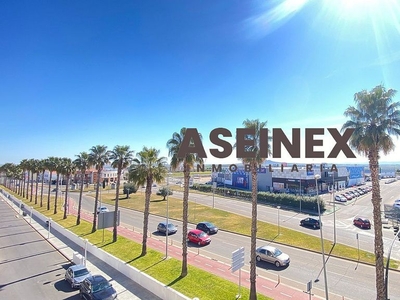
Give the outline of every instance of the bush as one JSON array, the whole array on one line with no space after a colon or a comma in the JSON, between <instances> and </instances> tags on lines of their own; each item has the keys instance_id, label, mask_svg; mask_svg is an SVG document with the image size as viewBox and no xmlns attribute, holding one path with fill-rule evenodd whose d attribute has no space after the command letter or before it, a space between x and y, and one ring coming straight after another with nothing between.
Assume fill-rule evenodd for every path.
<instances>
[{"instance_id":1,"label":"bush","mask_svg":"<svg viewBox=\"0 0 400 300\"><path fill-rule=\"evenodd\" d=\"M155 194L163 196L163 200L165 200L165 197L168 195L172 195L173 193L174 192L170 189L166 187L162 187L164 188L160 188L158 192Z\"/></svg>"},{"instance_id":2,"label":"bush","mask_svg":"<svg viewBox=\"0 0 400 300\"><path fill-rule=\"evenodd\" d=\"M297 210L300 206L300 200L302 210L306 210L318 213L318 204L316 196L302 196L290 194L283 193L277 194L269 192L258 192L257 200L259 204L269 205L274 206L283 206L288 209L293 209ZM241 190L217 187L214 192L219 195L223 195L227 197L233 197L251 201L251 191L245 190ZM204 184L195 184L190 188L204 192L212 192L212 186ZM322 200L320 203L321 214L325 209L325 204Z\"/></svg>"},{"instance_id":3,"label":"bush","mask_svg":"<svg viewBox=\"0 0 400 300\"><path fill-rule=\"evenodd\" d=\"M128 198L130 194L135 193L137 192L138 188L134 183L125 183L123 189L123 193L127 195L127 199Z\"/></svg>"}]
</instances>

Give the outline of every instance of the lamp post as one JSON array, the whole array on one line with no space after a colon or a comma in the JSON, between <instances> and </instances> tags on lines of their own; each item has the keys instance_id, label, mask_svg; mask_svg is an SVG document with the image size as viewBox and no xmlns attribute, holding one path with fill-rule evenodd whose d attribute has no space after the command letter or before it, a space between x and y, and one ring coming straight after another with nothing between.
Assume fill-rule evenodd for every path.
<instances>
[{"instance_id":1,"label":"lamp post","mask_svg":"<svg viewBox=\"0 0 400 300\"><path fill-rule=\"evenodd\" d=\"M332 174L333 182L333 191L332 189L333 200L334 218L333 217L334 225L334 245L336 245L336 211L335 202L336 204L335 199L335 185L334 174L335 174L333 170Z\"/></svg>"},{"instance_id":2,"label":"lamp post","mask_svg":"<svg viewBox=\"0 0 400 300\"><path fill-rule=\"evenodd\" d=\"M322 253L323 267L324 276L325 298L327 300L329 299L328 288L327 281L326 266L324 248L323 236L322 227L321 217L320 206L320 202L318 194L318 180L322 177L318 174L315 174L315 181L316 189L317 203L319 220L320 228L321 249Z\"/></svg>"},{"instance_id":3,"label":"lamp post","mask_svg":"<svg viewBox=\"0 0 400 300\"><path fill-rule=\"evenodd\" d=\"M386 262L385 279L385 299L389 300L388 295L388 283L389 267L390 257L392 249L393 246L395 241L398 237L400 232L400 230L397 230L396 234L395 232L395 236L392 242L388 253L388 257Z\"/></svg>"},{"instance_id":4,"label":"lamp post","mask_svg":"<svg viewBox=\"0 0 400 300\"><path fill-rule=\"evenodd\" d=\"M277 205L278 213L278 237L280 234L280 208L282 207L278 206Z\"/></svg>"}]
</instances>

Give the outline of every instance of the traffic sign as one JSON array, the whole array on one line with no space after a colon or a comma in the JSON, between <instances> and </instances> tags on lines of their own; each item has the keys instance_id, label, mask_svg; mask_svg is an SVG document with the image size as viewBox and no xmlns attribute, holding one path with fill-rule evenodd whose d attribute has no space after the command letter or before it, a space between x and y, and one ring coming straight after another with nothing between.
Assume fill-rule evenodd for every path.
<instances>
[{"instance_id":1,"label":"traffic sign","mask_svg":"<svg viewBox=\"0 0 400 300\"><path fill-rule=\"evenodd\" d=\"M244 247L242 247L232 252L232 258L231 271L232 273L244 266Z\"/></svg>"}]
</instances>

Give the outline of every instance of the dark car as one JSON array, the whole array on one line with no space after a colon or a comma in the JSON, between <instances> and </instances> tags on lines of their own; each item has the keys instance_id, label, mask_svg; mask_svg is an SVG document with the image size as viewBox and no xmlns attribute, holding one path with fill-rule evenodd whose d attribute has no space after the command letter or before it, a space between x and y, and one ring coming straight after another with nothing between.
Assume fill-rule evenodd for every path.
<instances>
[{"instance_id":1,"label":"dark car","mask_svg":"<svg viewBox=\"0 0 400 300\"><path fill-rule=\"evenodd\" d=\"M88 277L81 283L80 288L80 297L84 299L91 300L108 300L117 299L117 293L108 280L101 275L93 275Z\"/></svg>"},{"instance_id":2,"label":"dark car","mask_svg":"<svg viewBox=\"0 0 400 300\"><path fill-rule=\"evenodd\" d=\"M313 218L307 217L309 218L302 219L300 222L300 226L304 226L311 227L315 229L320 228L320 225L319 220Z\"/></svg>"},{"instance_id":3,"label":"dark car","mask_svg":"<svg viewBox=\"0 0 400 300\"><path fill-rule=\"evenodd\" d=\"M204 221L197 224L196 229L201 230L206 233L209 234L216 234L218 231L218 229L213 223Z\"/></svg>"},{"instance_id":4,"label":"dark car","mask_svg":"<svg viewBox=\"0 0 400 300\"><path fill-rule=\"evenodd\" d=\"M177 232L177 228L174 224L170 223L168 223L168 226L166 224L166 222L160 222L157 227L157 231L161 233L166 234L167 232L167 227L168 227L168 235L173 234Z\"/></svg>"},{"instance_id":5,"label":"dark car","mask_svg":"<svg viewBox=\"0 0 400 300\"><path fill-rule=\"evenodd\" d=\"M196 229L189 231L187 237L187 241L190 242L198 244L199 246L202 245L206 245L210 244L211 240L209 236L204 232L200 230Z\"/></svg>"},{"instance_id":6,"label":"dark car","mask_svg":"<svg viewBox=\"0 0 400 300\"><path fill-rule=\"evenodd\" d=\"M86 278L90 276L90 272L88 270L84 265L81 265L77 264L79 265L74 265L69 267L66 271L65 275L65 279L71 286L71 288L79 288L81 284L82 281Z\"/></svg>"},{"instance_id":7,"label":"dark car","mask_svg":"<svg viewBox=\"0 0 400 300\"><path fill-rule=\"evenodd\" d=\"M363 229L369 229L371 228L371 224L369 220L369 219L361 217L355 217L353 220L353 224Z\"/></svg>"}]
</instances>

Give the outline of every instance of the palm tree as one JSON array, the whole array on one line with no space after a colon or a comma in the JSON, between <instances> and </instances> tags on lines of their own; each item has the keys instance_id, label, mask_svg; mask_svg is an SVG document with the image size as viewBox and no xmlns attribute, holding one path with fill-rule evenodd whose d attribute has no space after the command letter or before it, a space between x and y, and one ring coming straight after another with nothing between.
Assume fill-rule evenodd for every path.
<instances>
[{"instance_id":1,"label":"palm tree","mask_svg":"<svg viewBox=\"0 0 400 300\"><path fill-rule=\"evenodd\" d=\"M101 145L95 145L97 146L93 146L90 150L89 157L90 166L91 165L95 166L97 173L96 196L95 194L94 214L93 221L92 232L96 232L97 222L97 209L99 193L101 174L105 164L109 163L109 153L107 150L107 146Z\"/></svg>"},{"instance_id":2,"label":"palm tree","mask_svg":"<svg viewBox=\"0 0 400 300\"><path fill-rule=\"evenodd\" d=\"M56 188L55 193L54 210L53 214L57 214L58 202L59 186L60 176L63 172L63 168L64 168L62 159L58 157L56 157L54 161L55 165L56 177Z\"/></svg>"},{"instance_id":3,"label":"palm tree","mask_svg":"<svg viewBox=\"0 0 400 300\"><path fill-rule=\"evenodd\" d=\"M38 179L41 172L41 160L35 159L34 168L34 173L36 174L35 187L35 205L37 205L38 195L38 188L39 184Z\"/></svg>"},{"instance_id":4,"label":"palm tree","mask_svg":"<svg viewBox=\"0 0 400 300\"><path fill-rule=\"evenodd\" d=\"M119 200L120 182L122 170L128 167L132 161L133 157L133 151L131 151L129 146L122 146L116 145L113 150L109 152L109 158L111 162L111 166L117 169L116 197L115 200L114 219L113 238L113 242L117 242L118 232L117 234L118 220L118 212Z\"/></svg>"},{"instance_id":5,"label":"palm tree","mask_svg":"<svg viewBox=\"0 0 400 300\"><path fill-rule=\"evenodd\" d=\"M40 159L38 170L40 170L41 174L41 188L40 203L40 207L43 207L43 199L44 181L44 177L46 169L46 161L47 160L43 159L41 161ZM36 205L36 202L35 203Z\"/></svg>"},{"instance_id":6,"label":"palm tree","mask_svg":"<svg viewBox=\"0 0 400 300\"><path fill-rule=\"evenodd\" d=\"M145 197L145 204L143 224L143 234L142 249L141 256L147 255L147 237L149 217L150 201L152 190L153 181L159 183L163 181L167 172L167 168L165 167L166 161L166 157L159 157L160 151L153 148L142 147L144 148L137 154L137 158L133 159L132 165L129 171L129 180L133 182L139 186L146 184Z\"/></svg>"},{"instance_id":7,"label":"palm tree","mask_svg":"<svg viewBox=\"0 0 400 300\"><path fill-rule=\"evenodd\" d=\"M89 158L89 154L86 152L81 152L74 161L76 167L80 170L81 174L81 181L79 198L78 207L78 211L77 216L76 225L80 225L81 214L82 198L83 194L84 182L86 170L90 168Z\"/></svg>"},{"instance_id":8,"label":"palm tree","mask_svg":"<svg viewBox=\"0 0 400 300\"><path fill-rule=\"evenodd\" d=\"M353 128L354 131L349 141L350 146L360 154L368 157L370 172L371 170L372 192L372 200L374 225L375 243L374 247L376 274L376 289L377 295L376 300L386 299L387 292L385 284L384 273L384 255L382 233L381 208L381 200L379 181L379 163L380 153L386 154L395 149L391 135L398 137L400 134L400 102L392 102L392 98L396 95L396 91L391 89L387 90L382 84L369 91L364 90L355 94L354 97L355 106L349 106L344 113L345 116L351 118L342 126L342 131L348 128Z\"/></svg>"},{"instance_id":9,"label":"palm tree","mask_svg":"<svg viewBox=\"0 0 400 300\"><path fill-rule=\"evenodd\" d=\"M171 156L171 160L170 164L173 170L175 170L181 166L183 167L184 181L183 204L183 217L182 240L182 264L181 277L185 277L188 271L187 268L187 236L188 214L189 183L191 169L194 167L195 163L203 164L203 159L196 154L187 153L185 157L178 157L179 148L180 148L186 132L186 128L184 126L179 133L174 132L171 139L167 141L167 147L169 150L169 156ZM199 134L199 138L202 139L200 132Z\"/></svg>"},{"instance_id":10,"label":"palm tree","mask_svg":"<svg viewBox=\"0 0 400 300\"><path fill-rule=\"evenodd\" d=\"M49 170L49 176L48 193L47 206L47 210L50 210L50 197L51 193L52 175L53 171L57 168L57 158L55 157L50 157L46 159L45 158L44 164L45 168Z\"/></svg>"},{"instance_id":11,"label":"palm tree","mask_svg":"<svg viewBox=\"0 0 400 300\"><path fill-rule=\"evenodd\" d=\"M262 134L266 134L270 131L266 127L268 121L260 122L259 119L253 120L246 119L243 123L244 127L251 130L255 133L246 136L246 140L254 140L253 145L247 146L245 148L245 152L254 153L253 157L247 158L243 158L243 163L249 165L252 179L252 210L251 233L250 258L250 294L249 299L253 300L257 299L256 282L256 250L257 228L257 200L258 188L257 184L258 180L258 168L266 159L271 152L268 144L268 153L261 153L261 143L260 139Z\"/></svg>"},{"instance_id":12,"label":"palm tree","mask_svg":"<svg viewBox=\"0 0 400 300\"><path fill-rule=\"evenodd\" d=\"M66 186L64 202L64 210L63 219L66 219L67 217L67 211L69 206L68 199L68 194L69 190L70 180L71 175L75 173L76 169L76 166L73 161L69 158L63 158L62 161L63 170L62 168L62 174L66 176Z\"/></svg>"},{"instance_id":13,"label":"palm tree","mask_svg":"<svg viewBox=\"0 0 400 300\"><path fill-rule=\"evenodd\" d=\"M28 159L24 159L20 162L19 166L21 167L22 171L22 188L20 185L20 189L22 192L22 197L25 198L25 182L26 184L25 175L26 171L28 167ZM17 193L21 196L21 192Z\"/></svg>"},{"instance_id":14,"label":"palm tree","mask_svg":"<svg viewBox=\"0 0 400 300\"><path fill-rule=\"evenodd\" d=\"M33 186L34 188L33 182L34 174L38 173L37 172L38 164L38 160L36 159L30 159L29 162L30 180L29 177L28 175L28 177L30 184L30 202L34 201L33 200ZM37 180L36 181L37 183ZM37 185L36 186L37 188Z\"/></svg>"}]
</instances>

